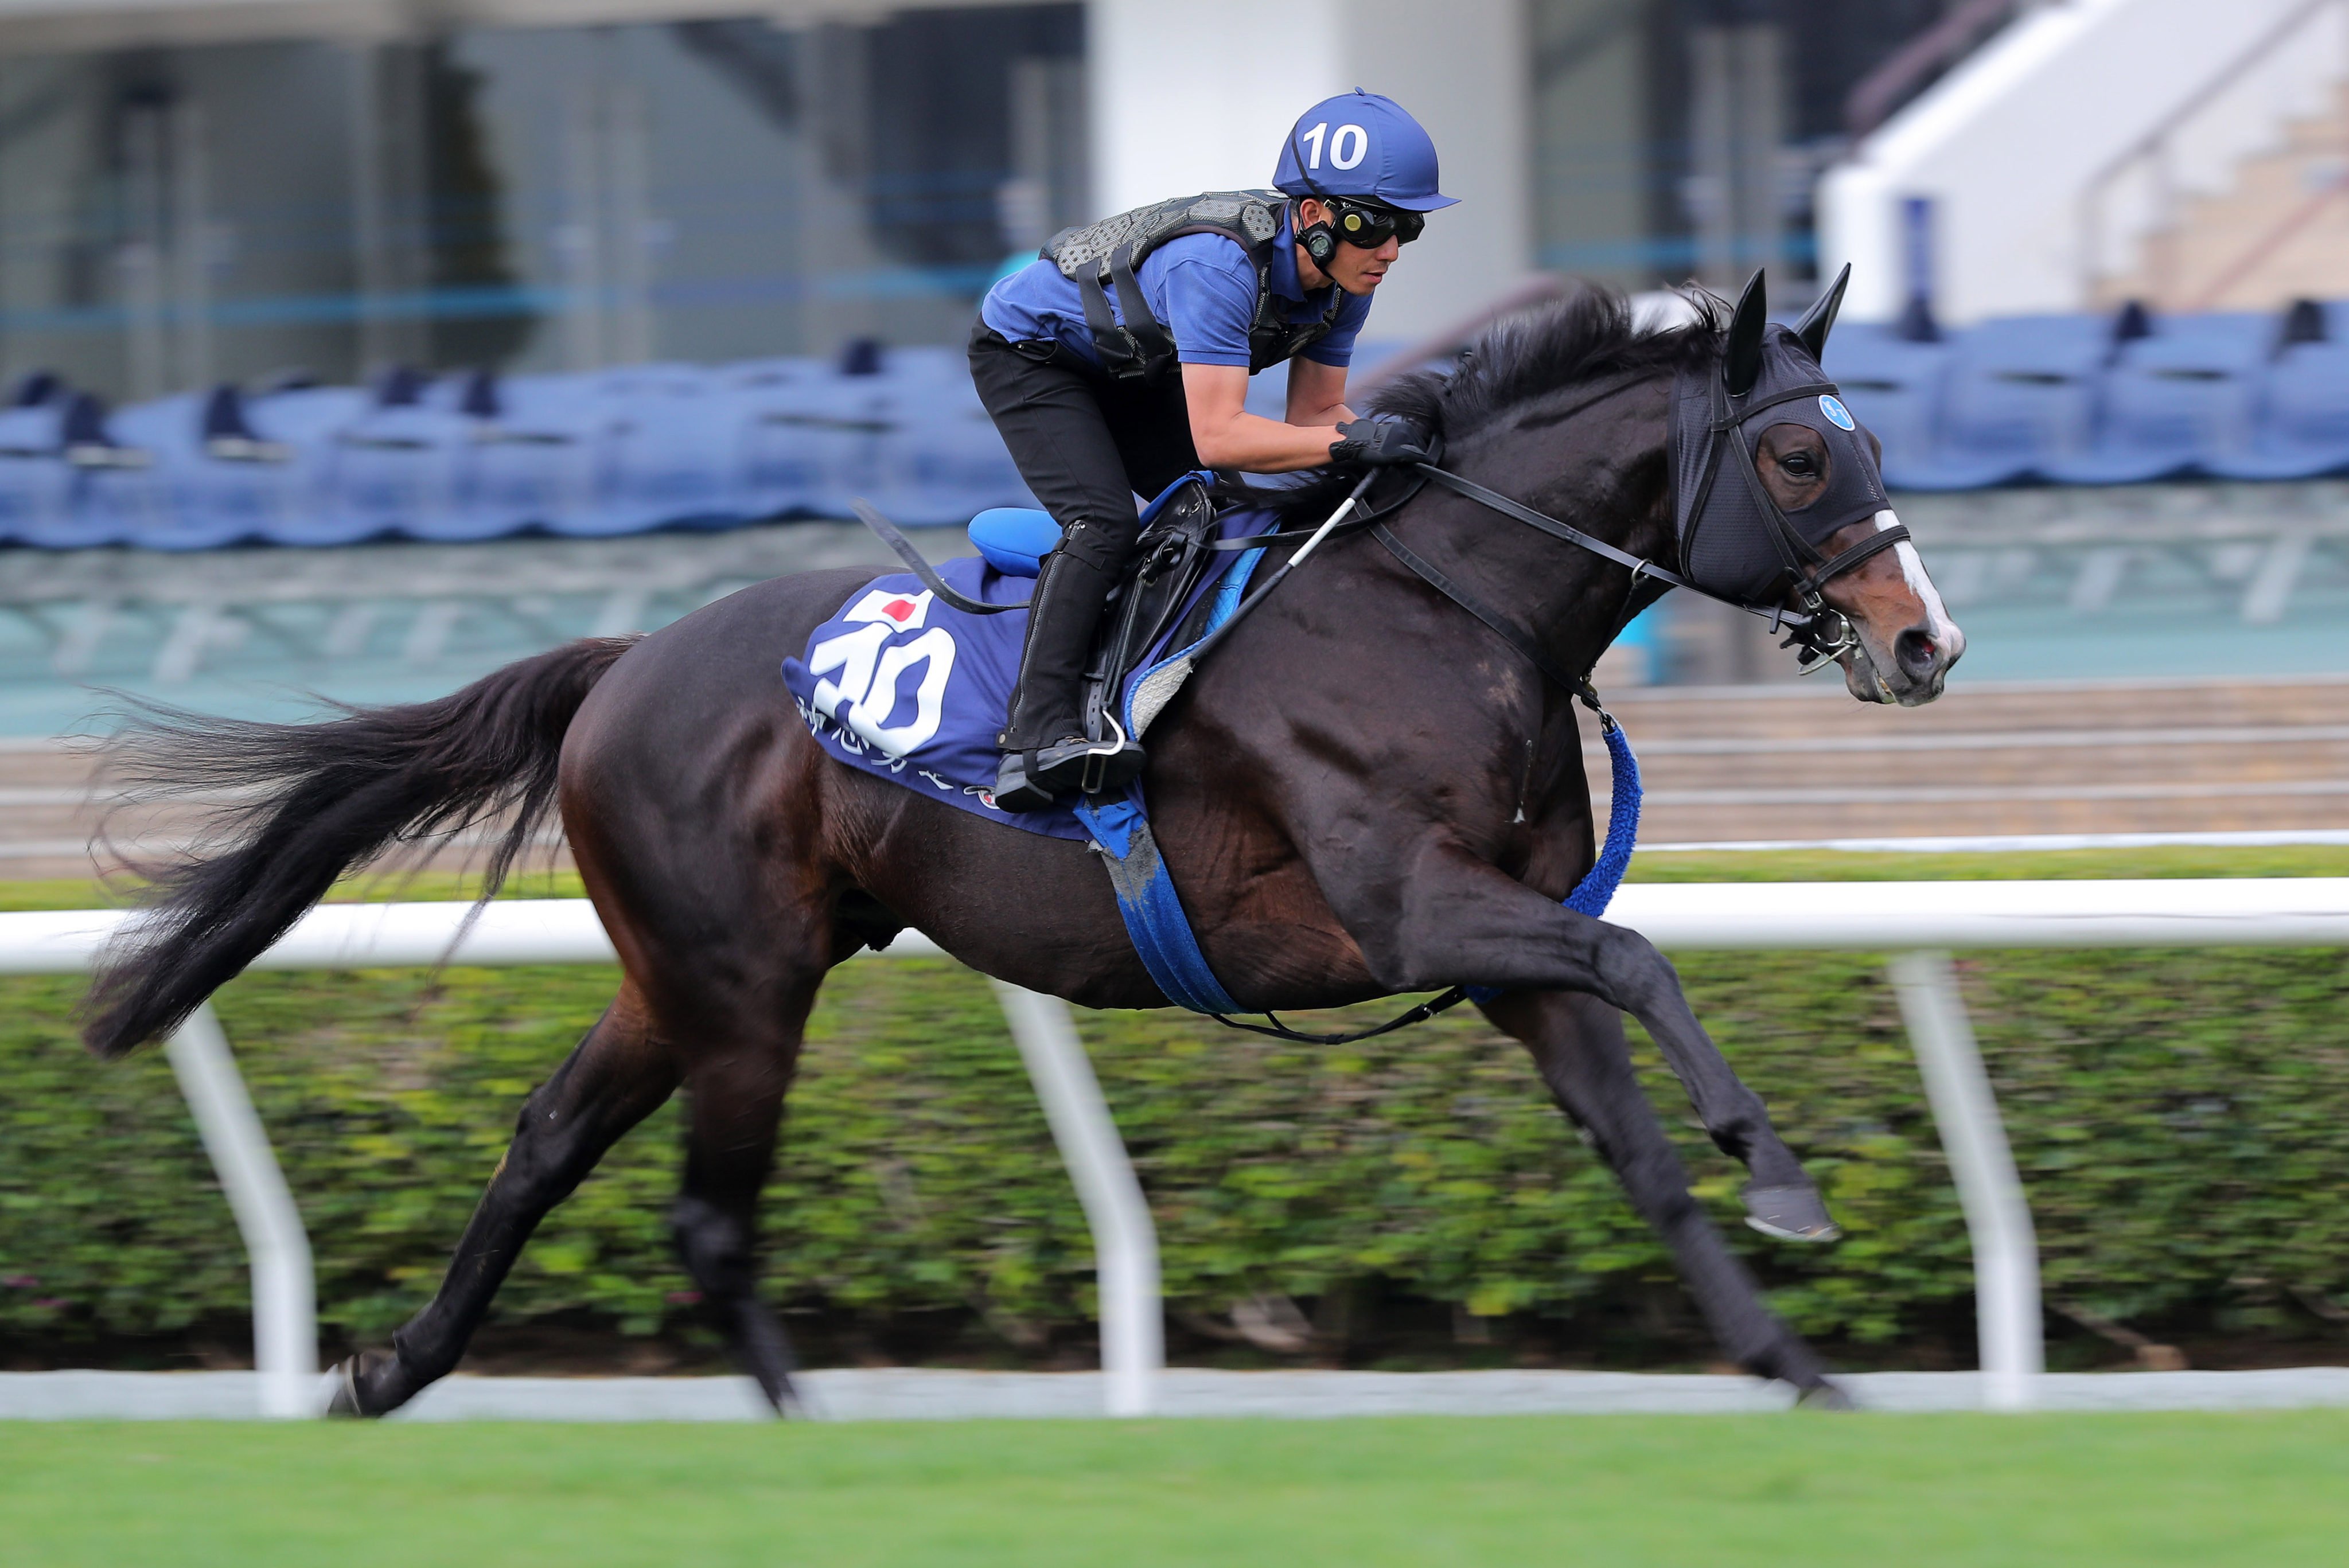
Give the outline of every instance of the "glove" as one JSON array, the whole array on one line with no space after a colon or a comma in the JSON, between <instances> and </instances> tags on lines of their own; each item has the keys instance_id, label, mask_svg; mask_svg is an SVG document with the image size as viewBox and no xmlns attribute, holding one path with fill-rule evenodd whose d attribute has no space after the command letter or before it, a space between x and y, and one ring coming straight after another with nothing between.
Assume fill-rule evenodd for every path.
<instances>
[{"instance_id":1,"label":"glove","mask_svg":"<svg viewBox=\"0 0 2349 1568\"><path fill-rule=\"evenodd\" d=\"M1336 427L1341 439L1330 444L1330 452L1332 462L1373 467L1394 467L1437 460L1442 443L1409 419L1389 416L1352 420Z\"/></svg>"}]
</instances>

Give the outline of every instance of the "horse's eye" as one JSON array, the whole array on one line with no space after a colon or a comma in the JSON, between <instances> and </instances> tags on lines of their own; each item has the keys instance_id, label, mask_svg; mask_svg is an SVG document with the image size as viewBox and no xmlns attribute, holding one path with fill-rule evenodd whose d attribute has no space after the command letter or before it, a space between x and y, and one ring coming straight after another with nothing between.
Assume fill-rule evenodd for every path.
<instances>
[{"instance_id":1,"label":"horse's eye","mask_svg":"<svg viewBox=\"0 0 2349 1568\"><path fill-rule=\"evenodd\" d=\"M1812 456L1805 452L1795 452L1786 455L1781 461L1781 466L1785 472L1795 477L1808 477L1816 472Z\"/></svg>"}]
</instances>

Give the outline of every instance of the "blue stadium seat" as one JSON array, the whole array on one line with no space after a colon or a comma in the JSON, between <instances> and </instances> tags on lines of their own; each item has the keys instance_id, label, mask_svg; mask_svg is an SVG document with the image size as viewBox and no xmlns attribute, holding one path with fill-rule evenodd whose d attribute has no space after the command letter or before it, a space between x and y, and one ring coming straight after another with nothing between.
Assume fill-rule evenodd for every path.
<instances>
[{"instance_id":1,"label":"blue stadium seat","mask_svg":"<svg viewBox=\"0 0 2349 1568\"><path fill-rule=\"evenodd\" d=\"M2151 335L2126 344L2104 377L2096 431L2089 450L2046 464L2046 476L2063 482L2095 484L2142 482L2209 471L2211 465L2249 449L2264 364L2276 332L2272 317L2254 313L2217 313L2161 318Z\"/></svg>"},{"instance_id":2,"label":"blue stadium seat","mask_svg":"<svg viewBox=\"0 0 2349 1568\"><path fill-rule=\"evenodd\" d=\"M2102 318L2082 315L2038 315L1985 321L1952 342L1939 440L1930 459L1904 467L1903 483L1917 489L1970 489L2044 475L2051 466L2085 451L2093 431L2097 385L2109 350L2110 327Z\"/></svg>"},{"instance_id":3,"label":"blue stadium seat","mask_svg":"<svg viewBox=\"0 0 2349 1568\"><path fill-rule=\"evenodd\" d=\"M907 393L895 401L895 428L882 435L875 457L890 502L874 501L896 520L916 526L948 526L984 508L1033 504L1033 500L967 377L959 386L943 381L918 399Z\"/></svg>"},{"instance_id":4,"label":"blue stadium seat","mask_svg":"<svg viewBox=\"0 0 2349 1568\"><path fill-rule=\"evenodd\" d=\"M206 397L182 394L125 408L114 418L113 428L125 443L150 454L156 466L145 501L127 521L126 542L144 549L181 551L216 548L262 536L265 521L277 513L282 497L275 482L284 465L216 461L208 457L202 438Z\"/></svg>"},{"instance_id":5,"label":"blue stadium seat","mask_svg":"<svg viewBox=\"0 0 2349 1568\"><path fill-rule=\"evenodd\" d=\"M335 544L354 537L336 514L336 499L332 490L336 432L366 416L374 400L366 389L359 387L311 386L274 391L246 400L246 414L257 434L291 450L291 459L271 482L282 487L277 504L267 509L259 533L272 542Z\"/></svg>"},{"instance_id":6,"label":"blue stadium seat","mask_svg":"<svg viewBox=\"0 0 2349 1568\"><path fill-rule=\"evenodd\" d=\"M732 397L706 377L665 377L635 383L603 381L595 387L602 483L593 506L552 514L544 525L558 534L586 537L635 533L662 527L729 526L745 520L733 462Z\"/></svg>"},{"instance_id":7,"label":"blue stadium seat","mask_svg":"<svg viewBox=\"0 0 2349 1568\"><path fill-rule=\"evenodd\" d=\"M462 416L419 403L378 407L335 429L328 438L323 504L294 525L274 528L269 536L279 542L315 545L340 543L420 530L458 504L471 423Z\"/></svg>"},{"instance_id":8,"label":"blue stadium seat","mask_svg":"<svg viewBox=\"0 0 2349 1568\"><path fill-rule=\"evenodd\" d=\"M18 438L1 444L21 455L13 461L20 504L7 508L15 515L12 531L21 542L49 549L77 549L123 542L156 510L154 454L123 440L111 425L104 405L92 395L80 392L23 412L54 416L54 422L37 421L26 426ZM43 455L37 443L44 434L53 444L50 455Z\"/></svg>"},{"instance_id":9,"label":"blue stadium seat","mask_svg":"<svg viewBox=\"0 0 2349 1568\"><path fill-rule=\"evenodd\" d=\"M2266 369L2259 419L2250 447L2209 463L2209 470L2219 477L2250 480L2292 480L2349 473L2349 335L2337 335L2329 341L2302 343L2284 348Z\"/></svg>"},{"instance_id":10,"label":"blue stadium seat","mask_svg":"<svg viewBox=\"0 0 2349 1568\"><path fill-rule=\"evenodd\" d=\"M67 525L73 492L72 471L63 460L60 436L62 406L52 403L36 403L0 410L0 541L31 543Z\"/></svg>"},{"instance_id":11,"label":"blue stadium seat","mask_svg":"<svg viewBox=\"0 0 2349 1568\"><path fill-rule=\"evenodd\" d=\"M1916 343L1900 338L1889 325L1852 323L1838 326L1829 339L1824 369L1839 386L1855 417L1883 443L1883 464L1889 481L1899 486L1907 471L1929 463L1934 451L1950 357L1949 343Z\"/></svg>"},{"instance_id":12,"label":"blue stadium seat","mask_svg":"<svg viewBox=\"0 0 2349 1568\"><path fill-rule=\"evenodd\" d=\"M843 377L829 374L748 394L740 407L741 493L752 515L847 517L853 499L867 499L886 511L899 500L883 469L883 440L899 428L899 399L879 377Z\"/></svg>"},{"instance_id":13,"label":"blue stadium seat","mask_svg":"<svg viewBox=\"0 0 2349 1568\"><path fill-rule=\"evenodd\" d=\"M551 531L559 519L588 514L599 501L598 476L613 412L584 377L533 376L511 378L497 385L494 415L478 416L470 427L460 501L454 511L411 530L414 537L445 542L490 538L534 530Z\"/></svg>"}]
</instances>

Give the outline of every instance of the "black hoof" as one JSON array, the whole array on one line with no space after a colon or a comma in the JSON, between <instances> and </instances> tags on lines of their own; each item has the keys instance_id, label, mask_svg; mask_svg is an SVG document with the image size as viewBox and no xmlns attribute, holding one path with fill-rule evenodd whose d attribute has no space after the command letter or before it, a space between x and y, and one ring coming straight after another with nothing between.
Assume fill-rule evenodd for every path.
<instances>
[{"instance_id":1,"label":"black hoof","mask_svg":"<svg viewBox=\"0 0 2349 1568\"><path fill-rule=\"evenodd\" d=\"M1809 1243L1825 1243L1838 1239L1842 1233L1830 1218L1816 1188L1807 1185L1770 1187L1750 1187L1744 1192L1749 1227L1776 1239Z\"/></svg>"},{"instance_id":2,"label":"black hoof","mask_svg":"<svg viewBox=\"0 0 2349 1568\"><path fill-rule=\"evenodd\" d=\"M1835 1412L1852 1412L1860 1408L1846 1390L1833 1381L1822 1381L1799 1392L1796 1403L1796 1408Z\"/></svg>"},{"instance_id":3,"label":"black hoof","mask_svg":"<svg viewBox=\"0 0 2349 1568\"><path fill-rule=\"evenodd\" d=\"M367 1350L336 1366L331 1375L333 1390L325 1414L329 1418L377 1418L405 1402L408 1393L394 1393L386 1387L398 1370L397 1357L388 1352Z\"/></svg>"}]
</instances>

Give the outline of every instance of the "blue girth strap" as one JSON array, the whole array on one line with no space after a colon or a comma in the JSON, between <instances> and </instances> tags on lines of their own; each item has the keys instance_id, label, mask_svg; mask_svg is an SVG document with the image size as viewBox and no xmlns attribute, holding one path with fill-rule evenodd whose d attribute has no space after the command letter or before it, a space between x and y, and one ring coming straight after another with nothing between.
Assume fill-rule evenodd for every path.
<instances>
[{"instance_id":1,"label":"blue girth strap","mask_svg":"<svg viewBox=\"0 0 2349 1568\"><path fill-rule=\"evenodd\" d=\"M1130 799L1096 806L1086 800L1074 810L1105 857L1118 905L1138 954L1154 981L1169 1000L1195 1012L1221 1016L1242 1011L1212 973L1158 851L1143 810ZM1635 755L1620 726L1602 712L1602 733L1609 754L1612 790L1608 834L1593 866L1563 901L1565 906L1595 919L1603 915L1627 872L1634 850L1642 802L1642 785ZM1481 1004L1499 996L1498 987L1466 987L1468 998Z\"/></svg>"},{"instance_id":2,"label":"blue girth strap","mask_svg":"<svg viewBox=\"0 0 2349 1568\"><path fill-rule=\"evenodd\" d=\"M1196 1013L1226 1015L1241 1011L1209 969L1140 807L1130 800L1116 800L1096 808L1089 799L1073 809L1106 859L1115 897L1134 946L1152 979L1170 1000Z\"/></svg>"}]
</instances>

